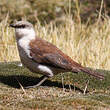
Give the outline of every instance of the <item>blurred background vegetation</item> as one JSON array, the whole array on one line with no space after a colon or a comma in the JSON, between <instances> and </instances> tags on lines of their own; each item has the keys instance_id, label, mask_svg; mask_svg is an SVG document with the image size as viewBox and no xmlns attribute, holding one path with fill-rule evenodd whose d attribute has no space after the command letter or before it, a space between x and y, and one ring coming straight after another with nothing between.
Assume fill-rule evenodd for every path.
<instances>
[{"instance_id":1,"label":"blurred background vegetation","mask_svg":"<svg viewBox=\"0 0 110 110\"><path fill-rule=\"evenodd\" d=\"M51 22L51 21L59 18L68 13L72 15L75 21L77 21L80 19L77 17L80 17L82 22L87 21L89 19L95 20L98 17L102 0L18 0L20 1L14 0L0 0L0 21L1 21L5 18L8 13L9 15L9 20L15 20L15 19L19 20L23 18L27 18L26 19L31 21L31 22L35 23L37 20L38 19L43 23ZM102 15L110 15L110 1L108 0L104 0L102 6L103 4L102 11Z\"/></svg>"}]
</instances>

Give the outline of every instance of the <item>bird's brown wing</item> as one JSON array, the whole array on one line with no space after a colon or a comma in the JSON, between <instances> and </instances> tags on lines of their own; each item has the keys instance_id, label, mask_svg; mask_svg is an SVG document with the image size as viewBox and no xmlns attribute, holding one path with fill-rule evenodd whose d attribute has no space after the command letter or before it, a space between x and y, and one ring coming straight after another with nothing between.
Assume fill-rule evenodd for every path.
<instances>
[{"instance_id":1,"label":"bird's brown wing","mask_svg":"<svg viewBox=\"0 0 110 110\"><path fill-rule=\"evenodd\" d=\"M55 46L52 44L46 41L41 39L42 38L36 38L36 40L31 41L30 46L30 54L33 60L38 63L45 65L47 65L57 68L68 70L74 72L79 72L81 71L93 76L100 79L104 79L104 76L99 73L92 70L90 70L87 68L83 67L79 64L74 61L68 56L66 55Z\"/></svg>"},{"instance_id":2,"label":"bird's brown wing","mask_svg":"<svg viewBox=\"0 0 110 110\"><path fill-rule=\"evenodd\" d=\"M41 39L42 38L36 38L36 40L33 40L30 44L30 51L31 51L30 53L32 57L32 59L38 63L46 65L53 66L57 68L65 69L69 70L73 69L71 68L71 64L66 55L61 52L57 47L50 43L46 41Z\"/></svg>"}]
</instances>

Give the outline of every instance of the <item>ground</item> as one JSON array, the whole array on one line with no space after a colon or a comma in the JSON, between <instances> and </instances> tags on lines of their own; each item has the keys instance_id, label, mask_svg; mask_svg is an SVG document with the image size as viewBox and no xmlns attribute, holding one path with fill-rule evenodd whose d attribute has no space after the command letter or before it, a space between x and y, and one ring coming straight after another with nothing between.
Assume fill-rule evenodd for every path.
<instances>
[{"instance_id":1,"label":"ground","mask_svg":"<svg viewBox=\"0 0 110 110\"><path fill-rule=\"evenodd\" d=\"M79 109L84 110L82 109L93 110L97 110L95 109L102 110L109 110L110 108L110 72L108 71L100 70L96 70L100 72L105 75L105 80L101 81L87 75L83 73L74 74L72 73L68 73L60 74L52 78L47 80L43 85L37 88L25 89L22 88L29 85L31 85L36 84L39 80L40 75L35 74L32 73L27 69L23 67L18 67L16 62L11 62L13 63L0 63L0 110L13 110L11 109L18 110L45 110L66 110ZM87 89L86 94L84 94L84 90L87 82L89 80L88 86Z\"/></svg>"},{"instance_id":2,"label":"ground","mask_svg":"<svg viewBox=\"0 0 110 110\"><path fill-rule=\"evenodd\" d=\"M28 0L18 0L20 1L12 0L0 0L0 58L0 62L13 62L11 63L0 63L0 110L46 110L73 110L77 109L81 110L85 109L90 110L110 110L110 18L110 5L109 0ZM30 89L23 89L23 87L30 85L36 84L39 80L40 75L34 74L30 72L26 68L17 66L17 63L11 61L16 61L20 60L17 49L14 31L9 26L10 23L22 19L27 20L34 24L35 29L38 36L54 44L73 59L84 66L109 70L109 71L97 70L105 75L105 80L101 81L82 73L75 74L71 73L60 74L52 78L47 80L41 87ZM84 90L88 81L89 81L86 94L84 94Z\"/></svg>"}]
</instances>

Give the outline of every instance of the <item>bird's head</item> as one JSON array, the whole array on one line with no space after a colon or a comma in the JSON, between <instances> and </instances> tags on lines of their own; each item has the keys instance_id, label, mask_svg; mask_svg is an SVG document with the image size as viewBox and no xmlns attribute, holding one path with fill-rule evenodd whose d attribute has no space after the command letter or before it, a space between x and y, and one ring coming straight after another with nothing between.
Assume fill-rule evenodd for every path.
<instances>
[{"instance_id":1,"label":"bird's head","mask_svg":"<svg viewBox=\"0 0 110 110\"><path fill-rule=\"evenodd\" d=\"M23 37L31 37L29 38L34 37L35 37L35 32L32 24L26 21L17 21L16 23L10 24L10 28L11 27L15 28L15 34L17 39L19 39Z\"/></svg>"}]
</instances>

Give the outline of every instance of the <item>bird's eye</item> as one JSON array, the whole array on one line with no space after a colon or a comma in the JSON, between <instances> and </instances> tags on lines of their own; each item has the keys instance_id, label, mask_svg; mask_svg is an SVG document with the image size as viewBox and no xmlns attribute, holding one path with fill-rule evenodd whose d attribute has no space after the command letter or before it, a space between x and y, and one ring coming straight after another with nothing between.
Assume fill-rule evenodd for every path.
<instances>
[{"instance_id":1,"label":"bird's eye","mask_svg":"<svg viewBox=\"0 0 110 110\"><path fill-rule=\"evenodd\" d=\"M25 25L21 25L21 28L25 28L26 26Z\"/></svg>"}]
</instances>

